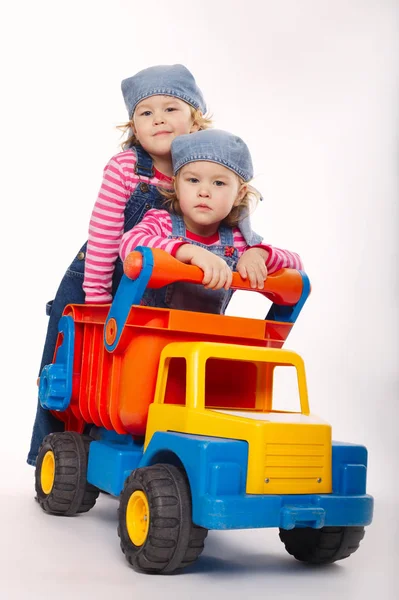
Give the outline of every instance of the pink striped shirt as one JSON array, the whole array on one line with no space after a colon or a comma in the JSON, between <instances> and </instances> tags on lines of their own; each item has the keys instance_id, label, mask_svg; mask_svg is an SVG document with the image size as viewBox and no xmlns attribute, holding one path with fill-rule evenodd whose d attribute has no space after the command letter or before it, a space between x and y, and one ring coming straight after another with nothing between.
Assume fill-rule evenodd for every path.
<instances>
[{"instance_id":1,"label":"pink striped shirt","mask_svg":"<svg viewBox=\"0 0 399 600\"><path fill-rule=\"evenodd\" d=\"M122 236L122 240L120 248L120 256L123 261L131 251L138 246L142 246L158 248L164 250L174 256L179 246L187 242L169 238L172 234L172 221L170 216L166 210L152 209L147 212L141 222L128 231ZM268 257L266 261L266 265L269 274L273 273L283 267L288 268L303 269L302 261L296 253L276 248L262 242L259 246L268 251ZM238 252L239 258L249 247L238 228L233 228L233 243ZM206 238L199 238L199 235L194 238L206 244ZM212 242L209 246L219 242L214 240L214 236L212 236Z\"/></svg>"},{"instance_id":2,"label":"pink striped shirt","mask_svg":"<svg viewBox=\"0 0 399 600\"><path fill-rule=\"evenodd\" d=\"M112 277L124 229L124 211L127 202L139 183L147 183L165 188L171 187L171 179L156 170L153 178L137 175L134 171L136 160L136 153L130 149L113 156L104 169L102 184L90 220L83 287L87 303L104 303L111 302Z\"/></svg>"}]
</instances>

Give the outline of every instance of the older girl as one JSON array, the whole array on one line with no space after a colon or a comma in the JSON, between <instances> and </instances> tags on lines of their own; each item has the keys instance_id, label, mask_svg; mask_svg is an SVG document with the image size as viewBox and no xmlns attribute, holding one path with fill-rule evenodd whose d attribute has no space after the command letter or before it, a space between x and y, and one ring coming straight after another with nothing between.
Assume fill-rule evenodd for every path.
<instances>
[{"instance_id":1,"label":"older girl","mask_svg":"<svg viewBox=\"0 0 399 600\"><path fill-rule=\"evenodd\" d=\"M209 127L210 121L205 117L206 105L202 94L189 70L181 64L156 66L145 69L122 82L122 91L129 117L126 127L130 134L123 151L112 158L105 167L102 185L91 216L88 241L80 250L65 274L54 300L47 305L47 313L50 317L40 370L52 361L58 332L58 322L66 305L70 303L106 303L111 301L122 274L122 265L118 257L118 251L123 233L129 230L142 219L145 213L163 206L164 197L160 193L160 188L170 188L172 171L171 143L178 136ZM39 446L46 435L63 427L62 422L56 419L38 403L28 460L31 465L35 464Z\"/></svg>"}]
</instances>

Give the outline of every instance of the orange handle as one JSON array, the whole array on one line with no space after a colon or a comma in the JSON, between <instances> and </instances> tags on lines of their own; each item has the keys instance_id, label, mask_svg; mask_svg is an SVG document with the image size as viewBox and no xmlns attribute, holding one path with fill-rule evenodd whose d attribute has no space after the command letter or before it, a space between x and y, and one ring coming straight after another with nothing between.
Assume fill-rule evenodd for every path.
<instances>
[{"instance_id":1,"label":"orange handle","mask_svg":"<svg viewBox=\"0 0 399 600\"><path fill-rule=\"evenodd\" d=\"M262 290L251 288L248 279L242 279L238 272L234 272L231 288L235 289L255 291L264 295L274 302L281 305L293 305L297 303L302 294L303 284L301 273L294 269L282 269L268 276ZM147 287L156 289L180 281L201 284L204 276L203 272L199 267L182 263L163 250L153 248L154 268ZM140 274L142 267L142 256L140 252L134 251L127 256L124 262L124 273L131 279L136 279Z\"/></svg>"}]
</instances>

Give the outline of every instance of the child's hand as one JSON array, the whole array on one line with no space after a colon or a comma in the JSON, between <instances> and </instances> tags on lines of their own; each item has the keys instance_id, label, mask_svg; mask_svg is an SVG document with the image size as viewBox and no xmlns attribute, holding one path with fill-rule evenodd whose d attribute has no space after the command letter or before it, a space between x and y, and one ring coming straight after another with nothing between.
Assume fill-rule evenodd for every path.
<instances>
[{"instance_id":1,"label":"child's hand","mask_svg":"<svg viewBox=\"0 0 399 600\"><path fill-rule=\"evenodd\" d=\"M201 283L207 288L217 290L223 287L227 290L231 286L232 280L232 272L230 268L224 260L205 249L191 244L184 244L178 248L175 257L182 262L200 267L204 273L204 277Z\"/></svg>"},{"instance_id":2,"label":"child's hand","mask_svg":"<svg viewBox=\"0 0 399 600\"><path fill-rule=\"evenodd\" d=\"M251 248L246 250L240 258L237 264L237 270L243 279L249 278L251 288L256 289L264 289L264 282L267 277L267 268L265 262L267 260L268 254L267 250L260 248Z\"/></svg>"}]
</instances>

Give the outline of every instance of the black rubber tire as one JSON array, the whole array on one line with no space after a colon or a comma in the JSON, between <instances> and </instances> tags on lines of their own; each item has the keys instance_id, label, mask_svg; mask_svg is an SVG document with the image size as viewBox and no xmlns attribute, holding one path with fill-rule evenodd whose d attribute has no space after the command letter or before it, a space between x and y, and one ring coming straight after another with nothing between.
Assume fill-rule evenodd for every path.
<instances>
[{"instance_id":1,"label":"black rubber tire","mask_svg":"<svg viewBox=\"0 0 399 600\"><path fill-rule=\"evenodd\" d=\"M158 464L153 466L137 469L128 477L120 497L118 534L120 538L121 548L128 562L138 571L149 573L169 573L190 565L198 558L204 547L204 541L209 530L192 524L192 511L190 487L184 470L171 465L163 464ZM150 508L148 536L142 546L134 545L128 533L126 523L126 511L129 500L135 490L142 490L146 496Z\"/></svg>"},{"instance_id":2,"label":"black rubber tire","mask_svg":"<svg viewBox=\"0 0 399 600\"><path fill-rule=\"evenodd\" d=\"M348 557L357 550L365 532L363 526L349 526L347 527L324 527L320 529L306 528L295 528L291 530L280 529L280 539L285 545L286 551L298 560L311 564L328 564Z\"/></svg>"},{"instance_id":3,"label":"black rubber tire","mask_svg":"<svg viewBox=\"0 0 399 600\"><path fill-rule=\"evenodd\" d=\"M91 437L72 432L58 432L46 436L40 447L36 464L35 479L36 498L44 511L51 514L69 516L89 511L95 504L100 491L96 487L88 483L86 478L87 472L87 461L89 446L91 441ZM53 451L55 460L55 470L54 483L51 490L47 495L43 490L41 484L41 470L43 459L48 451Z\"/></svg>"}]
</instances>

